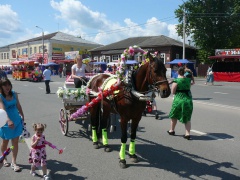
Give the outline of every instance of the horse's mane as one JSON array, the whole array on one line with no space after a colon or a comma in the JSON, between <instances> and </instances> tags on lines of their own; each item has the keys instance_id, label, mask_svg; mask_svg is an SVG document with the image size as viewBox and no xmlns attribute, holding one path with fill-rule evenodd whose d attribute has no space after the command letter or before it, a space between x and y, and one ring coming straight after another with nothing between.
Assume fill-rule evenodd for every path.
<instances>
[{"instance_id":1,"label":"horse's mane","mask_svg":"<svg viewBox=\"0 0 240 180\"><path fill-rule=\"evenodd\" d=\"M154 57L154 59L156 66L155 67L154 72L158 74L159 72L160 74L160 69L165 68L165 67L162 60L156 57Z\"/></svg>"}]
</instances>

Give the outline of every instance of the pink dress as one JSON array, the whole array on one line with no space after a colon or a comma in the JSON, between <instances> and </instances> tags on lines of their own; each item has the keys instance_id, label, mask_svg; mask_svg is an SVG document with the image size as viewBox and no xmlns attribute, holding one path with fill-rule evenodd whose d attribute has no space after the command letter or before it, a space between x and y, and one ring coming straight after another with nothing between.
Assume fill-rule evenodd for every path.
<instances>
[{"instance_id":1,"label":"pink dress","mask_svg":"<svg viewBox=\"0 0 240 180\"><path fill-rule=\"evenodd\" d=\"M40 140L34 148L31 148L29 156L29 163L30 163L37 167L41 166L46 165L46 156L47 158L45 147L45 137L46 136L42 135ZM37 138L37 136L35 133L33 136L33 140L34 142Z\"/></svg>"}]
</instances>

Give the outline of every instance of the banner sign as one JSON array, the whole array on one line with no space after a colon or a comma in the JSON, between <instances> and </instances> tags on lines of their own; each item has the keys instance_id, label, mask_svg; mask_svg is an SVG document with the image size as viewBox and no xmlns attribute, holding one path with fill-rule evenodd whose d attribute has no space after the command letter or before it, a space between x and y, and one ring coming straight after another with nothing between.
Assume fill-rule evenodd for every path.
<instances>
[{"instance_id":1,"label":"banner sign","mask_svg":"<svg viewBox=\"0 0 240 180\"><path fill-rule=\"evenodd\" d=\"M234 49L216 49L215 51L215 55L229 56L233 55L231 56L240 55L240 48L236 48Z\"/></svg>"}]
</instances>

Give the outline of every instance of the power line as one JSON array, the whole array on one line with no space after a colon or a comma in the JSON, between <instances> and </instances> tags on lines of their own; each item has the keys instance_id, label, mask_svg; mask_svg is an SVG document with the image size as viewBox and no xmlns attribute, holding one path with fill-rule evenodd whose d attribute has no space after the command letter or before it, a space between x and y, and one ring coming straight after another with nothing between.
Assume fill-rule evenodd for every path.
<instances>
[{"instance_id":1,"label":"power line","mask_svg":"<svg viewBox=\"0 0 240 180\"><path fill-rule=\"evenodd\" d=\"M93 37L94 35L101 34L111 34L115 33L120 32L128 31L134 28L139 27L146 25L150 25L155 24L161 21L165 20L165 22L175 19L176 19L174 16L174 19L172 15L171 17L169 17L162 19L158 20L145 23L135 25L121 28L117 29L115 29L107 31L100 32L87 34L83 35L85 37Z\"/></svg>"}]
</instances>

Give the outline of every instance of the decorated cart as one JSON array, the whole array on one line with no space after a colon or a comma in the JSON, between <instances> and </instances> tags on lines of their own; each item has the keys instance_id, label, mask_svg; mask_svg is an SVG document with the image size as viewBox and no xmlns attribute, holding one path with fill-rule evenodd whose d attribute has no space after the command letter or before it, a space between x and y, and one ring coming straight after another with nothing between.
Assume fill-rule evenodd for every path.
<instances>
[{"instance_id":1,"label":"decorated cart","mask_svg":"<svg viewBox=\"0 0 240 180\"><path fill-rule=\"evenodd\" d=\"M80 88L70 88L65 86L63 87L59 87L58 91L57 92L58 98L62 99L63 106L64 107L60 109L59 118L60 128L63 135L67 135L69 126L69 122L71 114L77 110L79 108L86 104L88 100L88 98L86 94L86 88L87 87L83 86ZM74 121L81 119L79 120L84 120L88 119L88 113L87 111L84 115L78 118L76 118L70 119Z\"/></svg>"},{"instance_id":2,"label":"decorated cart","mask_svg":"<svg viewBox=\"0 0 240 180\"><path fill-rule=\"evenodd\" d=\"M29 60L26 60L22 61L15 61L10 64L13 66L13 71L12 75L13 79L18 80L28 80L30 77L30 73L31 75L33 68L34 70L35 61Z\"/></svg>"}]
</instances>

